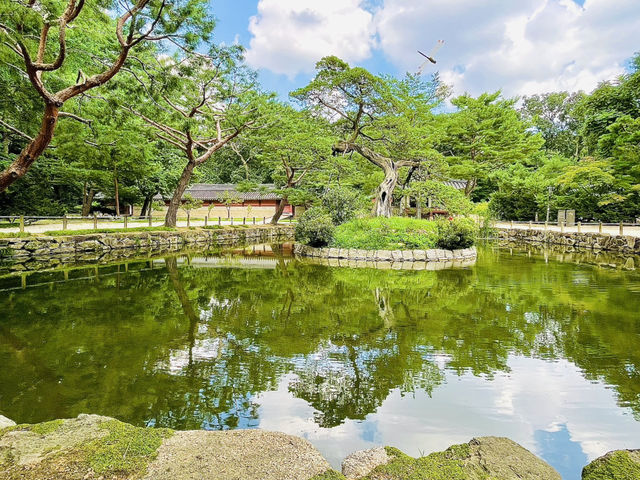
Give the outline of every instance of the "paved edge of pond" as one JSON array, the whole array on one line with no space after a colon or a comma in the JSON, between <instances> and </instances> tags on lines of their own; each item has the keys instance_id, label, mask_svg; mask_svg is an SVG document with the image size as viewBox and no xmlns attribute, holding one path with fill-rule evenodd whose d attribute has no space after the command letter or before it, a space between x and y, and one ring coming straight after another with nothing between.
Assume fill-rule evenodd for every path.
<instances>
[{"instance_id":1,"label":"paved edge of pond","mask_svg":"<svg viewBox=\"0 0 640 480\"><path fill-rule=\"evenodd\" d=\"M473 264L477 257L476 247L454 250L435 249L425 250L376 250L329 248L317 248L295 243L293 252L297 256L325 260L325 264L332 265L331 260L346 261L342 263L333 263L337 266L380 268L433 269L437 265L444 267L455 265L465 266ZM396 266L407 263L407 266Z\"/></svg>"},{"instance_id":2,"label":"paved edge of pond","mask_svg":"<svg viewBox=\"0 0 640 480\"><path fill-rule=\"evenodd\" d=\"M198 228L184 230L158 231L116 232L61 236L43 236L8 238L0 238L0 258L9 259L56 256L63 257L72 257L79 254L123 250L177 251L186 247L208 247L227 246L249 241L268 241L276 239L282 241L292 240L294 236L294 228L288 225L246 227Z\"/></svg>"},{"instance_id":3,"label":"paved edge of pond","mask_svg":"<svg viewBox=\"0 0 640 480\"><path fill-rule=\"evenodd\" d=\"M588 232L584 233L568 232L547 231L536 229L522 229L500 228L498 231L498 239L532 243L553 244L595 250L601 250L624 253L640 254L640 237L615 235Z\"/></svg>"},{"instance_id":4,"label":"paved edge of pond","mask_svg":"<svg viewBox=\"0 0 640 480\"><path fill-rule=\"evenodd\" d=\"M19 425L0 415L0 480L16 478L71 480L107 479L184 480L205 478L213 480L334 480L377 479L400 480L406 478L463 478L477 480L490 476L502 480L561 480L558 472L545 462L510 439L499 437L479 437L460 445L454 445L443 451L416 458L409 457L395 448L383 447L353 453L344 459L341 473L331 469L328 462L310 442L297 436L261 430L209 431L199 430L179 432L164 428L136 427L108 417L81 414L77 418L51 421L32 425ZM583 469L582 480L623 480L640 476L640 450L618 450L599 457Z\"/></svg>"}]
</instances>

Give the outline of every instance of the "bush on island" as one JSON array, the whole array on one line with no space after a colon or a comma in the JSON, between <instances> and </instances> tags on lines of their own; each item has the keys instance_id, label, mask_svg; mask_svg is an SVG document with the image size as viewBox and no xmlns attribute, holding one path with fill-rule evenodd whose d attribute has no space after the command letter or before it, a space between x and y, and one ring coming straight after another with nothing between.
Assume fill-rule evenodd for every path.
<instances>
[{"instance_id":1,"label":"bush on island","mask_svg":"<svg viewBox=\"0 0 640 480\"><path fill-rule=\"evenodd\" d=\"M322 197L322 205L330 214L335 225L340 225L358 216L358 212L366 211L367 201L359 192L351 188L341 186L333 187L326 191Z\"/></svg>"},{"instance_id":2,"label":"bush on island","mask_svg":"<svg viewBox=\"0 0 640 480\"><path fill-rule=\"evenodd\" d=\"M424 249L435 248L438 237L437 224L429 221L403 217L375 217L355 219L337 227L332 245L339 248L349 248L371 250Z\"/></svg>"},{"instance_id":3,"label":"bush on island","mask_svg":"<svg viewBox=\"0 0 640 480\"><path fill-rule=\"evenodd\" d=\"M437 234L438 238L436 244L438 248L449 250L454 250L468 248L474 244L478 234L478 227L472 219L466 218L456 218L454 219L441 219L437 221Z\"/></svg>"},{"instance_id":4,"label":"bush on island","mask_svg":"<svg viewBox=\"0 0 640 480\"><path fill-rule=\"evenodd\" d=\"M335 228L331 216L327 211L320 207L312 207L304 212L298 221L295 230L295 239L299 242L314 247L323 247L328 245L332 240Z\"/></svg>"}]
</instances>

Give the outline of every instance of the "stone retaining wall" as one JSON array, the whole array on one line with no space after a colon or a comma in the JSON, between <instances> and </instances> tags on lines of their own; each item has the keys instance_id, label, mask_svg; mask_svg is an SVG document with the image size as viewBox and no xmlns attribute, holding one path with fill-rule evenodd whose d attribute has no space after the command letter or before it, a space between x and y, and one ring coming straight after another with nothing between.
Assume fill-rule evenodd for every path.
<instances>
[{"instance_id":1,"label":"stone retaining wall","mask_svg":"<svg viewBox=\"0 0 640 480\"><path fill-rule=\"evenodd\" d=\"M601 250L626 253L640 254L640 237L626 236L616 236L607 234L593 233L578 233L576 232L564 233L553 231L547 231L531 229L500 229L498 232L498 239L519 242L552 244L597 250Z\"/></svg>"},{"instance_id":2,"label":"stone retaining wall","mask_svg":"<svg viewBox=\"0 0 640 480\"><path fill-rule=\"evenodd\" d=\"M89 253L104 253L116 250L157 251L169 252L189 248L213 248L249 242L259 242L288 241L293 239L295 230L290 226L278 225L243 228L199 229L190 230L99 233L86 235L15 238L0 238L0 258L9 259L22 259L28 257L63 256L83 255Z\"/></svg>"},{"instance_id":3,"label":"stone retaining wall","mask_svg":"<svg viewBox=\"0 0 640 480\"><path fill-rule=\"evenodd\" d=\"M351 249L325 248L315 248L297 243L294 247L294 254L301 256L315 258L341 260L346 260L359 262L392 263L428 263L462 261L475 260L477 256L477 252L475 247L457 250L444 250L440 249L420 250L373 250Z\"/></svg>"}]
</instances>

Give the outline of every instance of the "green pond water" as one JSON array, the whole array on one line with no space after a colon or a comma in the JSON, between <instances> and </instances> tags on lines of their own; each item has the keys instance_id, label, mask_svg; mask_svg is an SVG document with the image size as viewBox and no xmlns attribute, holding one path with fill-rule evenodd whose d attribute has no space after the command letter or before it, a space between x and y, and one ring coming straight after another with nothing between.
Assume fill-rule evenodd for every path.
<instances>
[{"instance_id":1,"label":"green pond water","mask_svg":"<svg viewBox=\"0 0 640 480\"><path fill-rule=\"evenodd\" d=\"M257 256L219 258L195 254L43 273L0 276L0 413L23 424L90 413L112 416L135 425L153 425L184 429L264 428L299 435L309 439L336 467L349 452L378 445L393 445L415 456L485 435L508 436L556 466L566 480L577 480L584 465L612 448L640 448L640 271L580 264L581 256L484 246L474 266L422 272L328 267L297 261L278 248L257 247Z\"/></svg>"}]
</instances>

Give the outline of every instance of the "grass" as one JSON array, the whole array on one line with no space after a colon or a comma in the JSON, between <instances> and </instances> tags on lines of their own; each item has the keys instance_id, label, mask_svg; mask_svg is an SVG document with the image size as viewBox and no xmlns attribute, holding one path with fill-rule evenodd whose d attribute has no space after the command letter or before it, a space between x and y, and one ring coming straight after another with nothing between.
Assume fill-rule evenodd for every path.
<instances>
[{"instance_id":1,"label":"grass","mask_svg":"<svg viewBox=\"0 0 640 480\"><path fill-rule=\"evenodd\" d=\"M0 238L25 238L34 236L33 234L26 232L23 233L17 232L12 233L8 232L0 232Z\"/></svg>"},{"instance_id":2,"label":"grass","mask_svg":"<svg viewBox=\"0 0 640 480\"><path fill-rule=\"evenodd\" d=\"M438 231L436 223L425 220L401 217L386 218L382 217L356 219L336 227L333 241L331 246L339 248L348 248L372 250L423 249L435 248L438 237Z\"/></svg>"}]
</instances>

